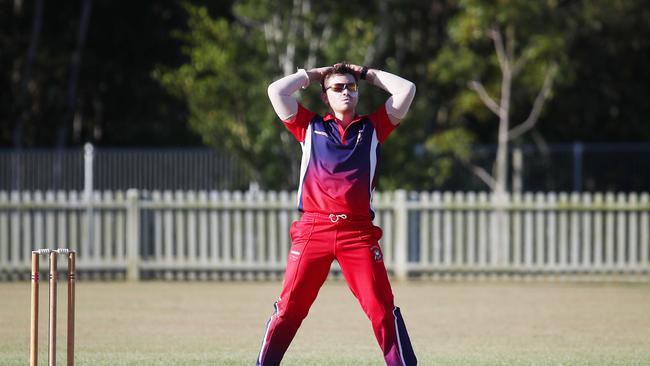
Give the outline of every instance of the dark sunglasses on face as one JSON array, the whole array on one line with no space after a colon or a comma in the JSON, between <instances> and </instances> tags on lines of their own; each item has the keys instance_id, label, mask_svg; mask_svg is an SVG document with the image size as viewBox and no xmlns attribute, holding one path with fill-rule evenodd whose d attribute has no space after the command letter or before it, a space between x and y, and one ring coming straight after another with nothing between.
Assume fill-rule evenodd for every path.
<instances>
[{"instance_id":1,"label":"dark sunglasses on face","mask_svg":"<svg viewBox=\"0 0 650 366\"><path fill-rule=\"evenodd\" d=\"M359 86L355 83L346 83L348 84L342 83L335 83L326 88L325 90L332 89L333 92L339 93L346 89L350 92L357 92Z\"/></svg>"}]
</instances>

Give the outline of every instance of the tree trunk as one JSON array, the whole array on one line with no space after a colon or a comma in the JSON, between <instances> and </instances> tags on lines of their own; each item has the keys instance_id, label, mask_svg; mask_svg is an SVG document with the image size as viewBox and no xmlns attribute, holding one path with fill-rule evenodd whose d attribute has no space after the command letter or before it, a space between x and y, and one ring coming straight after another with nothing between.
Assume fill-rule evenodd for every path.
<instances>
[{"instance_id":1,"label":"tree trunk","mask_svg":"<svg viewBox=\"0 0 650 366\"><path fill-rule=\"evenodd\" d=\"M511 77L511 73L509 67L505 67L503 70L503 76L501 88L501 98L499 116L498 144L496 162L496 183L494 192L497 194L502 194L506 192L507 188L508 166L508 142L509 120L509 108L512 82Z\"/></svg>"},{"instance_id":2,"label":"tree trunk","mask_svg":"<svg viewBox=\"0 0 650 366\"><path fill-rule=\"evenodd\" d=\"M37 54L41 30L43 22L44 4L44 0L37 0L35 4L34 16L32 28L32 33L30 39L30 43L22 77L19 85L18 94L16 101L16 111L15 115L17 118L13 135L13 144L16 151L12 159L12 180L11 184L13 190L20 190L22 187L21 176L21 152L24 140L24 127L25 121L29 119L31 113L32 105L27 102L28 98L28 85L31 80L32 68ZM14 2L14 9L16 17L22 10L22 2Z\"/></svg>"},{"instance_id":3,"label":"tree trunk","mask_svg":"<svg viewBox=\"0 0 650 366\"><path fill-rule=\"evenodd\" d=\"M54 181L55 187L60 183L62 172L62 152L67 143L69 127L72 123L72 120L75 113L77 97L77 88L79 76L79 72L81 65L81 55L86 39L88 26L91 14L92 4L92 0L84 0L82 4L81 16L78 30L76 47L72 57L70 69L70 75L68 84L67 103L67 109L58 132L57 141L57 147L59 151L54 163Z\"/></svg>"},{"instance_id":4,"label":"tree trunk","mask_svg":"<svg viewBox=\"0 0 650 366\"><path fill-rule=\"evenodd\" d=\"M77 98L77 91L82 51L86 42L87 31L90 19L92 7L92 0L83 0L82 7L81 16L78 30L76 47L72 55L68 85L67 100L67 109L60 127L57 142L58 147L61 148L65 146L67 141L69 126L75 113Z\"/></svg>"},{"instance_id":5,"label":"tree trunk","mask_svg":"<svg viewBox=\"0 0 650 366\"><path fill-rule=\"evenodd\" d=\"M495 47L499 58L499 62L502 73L501 94L499 109L499 123L495 178L496 182L493 193L492 202L494 206L493 214L492 239L492 265L497 266L505 266L508 262L509 226L508 213L505 209L510 199L507 194L508 170L509 116L513 72L512 67L514 60L514 33L513 29L508 29L506 35L506 41L504 42L500 32L495 31L494 35Z\"/></svg>"}]
</instances>

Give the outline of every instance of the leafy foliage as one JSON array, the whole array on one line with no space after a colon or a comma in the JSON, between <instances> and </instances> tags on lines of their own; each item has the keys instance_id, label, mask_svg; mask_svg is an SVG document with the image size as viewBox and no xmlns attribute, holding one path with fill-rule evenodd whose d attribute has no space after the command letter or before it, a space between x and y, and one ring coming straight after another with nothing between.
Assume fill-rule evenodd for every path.
<instances>
[{"instance_id":1,"label":"leafy foliage","mask_svg":"<svg viewBox=\"0 0 650 366\"><path fill-rule=\"evenodd\" d=\"M25 1L0 0L0 87L7 92L0 94L0 145L5 146L54 146L61 131L67 133L67 147L90 141L100 146L185 146L203 143L235 154L248 165L253 175L266 188L294 187L298 178L299 146L276 119L265 93L268 83L300 67L322 66L345 60L390 71L416 82L417 94L408 116L383 147L380 189L405 188L410 189L455 188L463 163L472 160L472 145L496 142L496 118L467 86L468 80L480 80L493 98L500 96L498 60L487 33L492 26L515 39L514 54L526 63L514 80L511 121L515 126L526 118L550 60L559 66L552 97L543 110L534 135L549 142L596 141L650 141L649 105L650 87L650 11L645 0L617 0L594 2L563 0L402 0L382 0L335 2L308 0L246 0L213 2L202 0L163 0L151 3L94 2L86 45L82 52L78 91L72 112L67 106L71 60L79 26L81 0L46 5L33 65L27 68L39 0ZM386 93L362 84L360 113L369 113L386 100ZM301 102L314 111L324 112L317 85L300 93ZM516 143L530 143L530 135L523 134ZM64 120L71 111L73 121Z\"/></svg>"},{"instance_id":2,"label":"leafy foliage","mask_svg":"<svg viewBox=\"0 0 650 366\"><path fill-rule=\"evenodd\" d=\"M299 146L278 120L273 111L266 95L266 88L273 79L302 67L329 65L343 60L360 64L375 37L375 30L365 17L339 17L341 10L324 3L277 2L243 1L234 6L235 21L211 17L206 8L189 5L184 6L188 13L188 31L176 33L184 45L183 52L188 56L188 62L177 68L159 67L153 75L172 93L185 100L188 106L190 126L202 136L206 144L223 148L235 154L248 165L255 179L265 187L277 188L296 185L299 169ZM369 113L385 100L385 93L369 88L362 91L365 95L360 106L362 112ZM325 107L319 99L320 89L315 85L303 94L302 103L312 110L324 111ZM296 33L312 35L305 38L299 37Z\"/></svg>"}]
</instances>

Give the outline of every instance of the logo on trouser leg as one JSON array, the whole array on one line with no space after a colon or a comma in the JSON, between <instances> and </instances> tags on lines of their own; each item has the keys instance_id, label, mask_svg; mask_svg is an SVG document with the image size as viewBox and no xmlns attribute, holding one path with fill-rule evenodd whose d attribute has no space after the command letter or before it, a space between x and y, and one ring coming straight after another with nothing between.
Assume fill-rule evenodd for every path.
<instances>
[{"instance_id":1,"label":"logo on trouser leg","mask_svg":"<svg viewBox=\"0 0 650 366\"><path fill-rule=\"evenodd\" d=\"M379 247L378 246L374 246L370 248L370 250L373 256L374 261L376 262L380 262L383 260L383 256L381 251Z\"/></svg>"},{"instance_id":2,"label":"logo on trouser leg","mask_svg":"<svg viewBox=\"0 0 650 366\"><path fill-rule=\"evenodd\" d=\"M291 249L289 259L292 261L296 261L298 260L301 253L300 251L292 250Z\"/></svg>"}]
</instances>

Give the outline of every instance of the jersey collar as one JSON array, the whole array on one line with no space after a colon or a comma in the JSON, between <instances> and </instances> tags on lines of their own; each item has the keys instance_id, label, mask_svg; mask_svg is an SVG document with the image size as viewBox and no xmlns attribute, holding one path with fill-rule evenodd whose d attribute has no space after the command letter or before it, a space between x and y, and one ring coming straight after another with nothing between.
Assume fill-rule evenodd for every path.
<instances>
[{"instance_id":1,"label":"jersey collar","mask_svg":"<svg viewBox=\"0 0 650 366\"><path fill-rule=\"evenodd\" d=\"M341 121L337 119L334 115L329 112L323 117L323 121L328 122L333 121L339 124L341 123ZM351 124L360 120L361 120L367 116L365 115L356 115L350 123Z\"/></svg>"}]
</instances>

